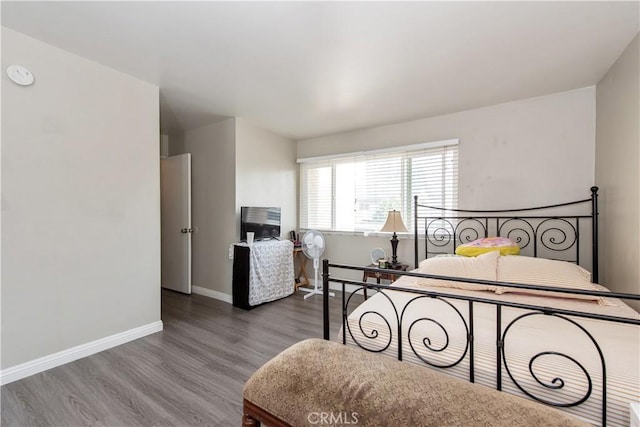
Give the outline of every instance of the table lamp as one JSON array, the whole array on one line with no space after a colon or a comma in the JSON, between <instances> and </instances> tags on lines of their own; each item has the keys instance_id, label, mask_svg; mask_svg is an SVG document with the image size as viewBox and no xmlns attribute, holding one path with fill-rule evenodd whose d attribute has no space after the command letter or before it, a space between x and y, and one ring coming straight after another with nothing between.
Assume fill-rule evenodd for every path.
<instances>
[{"instance_id":1,"label":"table lamp","mask_svg":"<svg viewBox=\"0 0 640 427\"><path fill-rule=\"evenodd\" d=\"M403 222L400 211L394 210L388 212L388 216L386 221L380 232L393 232L393 235L390 241L392 248L392 265L397 265L397 252L398 240L396 232L408 232L407 228Z\"/></svg>"}]
</instances>

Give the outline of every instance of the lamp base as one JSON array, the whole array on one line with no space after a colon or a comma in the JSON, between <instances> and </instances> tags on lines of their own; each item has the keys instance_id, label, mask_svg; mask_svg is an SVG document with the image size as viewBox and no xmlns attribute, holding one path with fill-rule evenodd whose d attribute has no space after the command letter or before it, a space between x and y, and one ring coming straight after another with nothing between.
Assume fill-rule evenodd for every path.
<instances>
[{"instance_id":1,"label":"lamp base","mask_svg":"<svg viewBox=\"0 0 640 427\"><path fill-rule=\"evenodd\" d=\"M392 237L390 241L391 242L392 250L392 260L391 264L393 265L397 265L398 264L397 257L397 250L399 239L398 241L397 234L394 232Z\"/></svg>"}]
</instances>

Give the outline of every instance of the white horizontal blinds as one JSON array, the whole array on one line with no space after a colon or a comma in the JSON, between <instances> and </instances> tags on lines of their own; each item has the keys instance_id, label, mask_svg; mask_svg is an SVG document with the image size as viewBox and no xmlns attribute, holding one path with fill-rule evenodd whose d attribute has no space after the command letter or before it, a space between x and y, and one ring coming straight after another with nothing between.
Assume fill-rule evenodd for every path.
<instances>
[{"instance_id":1,"label":"white horizontal blinds","mask_svg":"<svg viewBox=\"0 0 640 427\"><path fill-rule=\"evenodd\" d=\"M450 208L457 208L457 144L432 148L363 155L319 161L306 161L301 164L301 210L300 215L301 227L343 231L377 231L382 228L389 210L400 210L407 228L413 229L413 195L418 195L421 203Z\"/></svg>"},{"instance_id":2,"label":"white horizontal blinds","mask_svg":"<svg viewBox=\"0 0 640 427\"><path fill-rule=\"evenodd\" d=\"M408 158L411 170L411 196L417 195L420 204L449 209L456 209L458 197L458 146L454 145L414 154ZM434 217L446 215L443 211L427 209L420 212L420 215ZM452 232L450 223L440 222L431 226L443 227ZM410 218L413 218L413 201L409 210Z\"/></svg>"},{"instance_id":3,"label":"white horizontal blinds","mask_svg":"<svg viewBox=\"0 0 640 427\"><path fill-rule=\"evenodd\" d=\"M356 184L358 177L357 168L357 164L353 158L342 161L334 161L335 181L335 223L333 229L346 231L355 230L355 212L357 208L356 203L357 196L356 193Z\"/></svg>"},{"instance_id":4,"label":"white horizontal blinds","mask_svg":"<svg viewBox=\"0 0 640 427\"><path fill-rule=\"evenodd\" d=\"M300 220L302 228L313 229L332 230L332 212L333 208L332 204L332 175L333 165L324 162L319 164L313 164L303 163L301 169L301 199Z\"/></svg>"},{"instance_id":5,"label":"white horizontal blinds","mask_svg":"<svg viewBox=\"0 0 640 427\"><path fill-rule=\"evenodd\" d=\"M354 212L355 231L377 231L381 229L387 217L388 211L395 209L402 210L403 190L402 184L404 180L403 174L402 155L396 154L388 154L363 157L357 160L356 165L355 207Z\"/></svg>"}]
</instances>

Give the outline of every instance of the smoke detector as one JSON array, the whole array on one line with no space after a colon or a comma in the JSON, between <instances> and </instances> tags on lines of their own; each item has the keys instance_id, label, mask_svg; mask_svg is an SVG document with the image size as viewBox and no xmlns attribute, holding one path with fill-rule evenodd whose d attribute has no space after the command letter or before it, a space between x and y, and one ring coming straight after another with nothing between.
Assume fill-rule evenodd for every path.
<instances>
[{"instance_id":1,"label":"smoke detector","mask_svg":"<svg viewBox=\"0 0 640 427\"><path fill-rule=\"evenodd\" d=\"M34 84L34 75L26 68L22 66L18 65L10 65L7 69L7 74L10 79L15 83L22 86L28 86Z\"/></svg>"}]
</instances>

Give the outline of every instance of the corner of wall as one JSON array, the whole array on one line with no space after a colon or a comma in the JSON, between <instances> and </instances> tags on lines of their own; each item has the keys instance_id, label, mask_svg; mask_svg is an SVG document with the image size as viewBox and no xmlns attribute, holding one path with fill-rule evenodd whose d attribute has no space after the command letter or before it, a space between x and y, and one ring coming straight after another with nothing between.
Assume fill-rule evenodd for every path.
<instances>
[{"instance_id":1,"label":"corner of wall","mask_svg":"<svg viewBox=\"0 0 640 427\"><path fill-rule=\"evenodd\" d=\"M596 136L595 159L595 183L600 188L601 200L601 213L600 218L601 242L600 251L602 284L614 291L640 294L640 220L640 175L638 171L640 164L640 32L634 38L596 86ZM640 311L640 300L628 303Z\"/></svg>"},{"instance_id":2,"label":"corner of wall","mask_svg":"<svg viewBox=\"0 0 640 427\"><path fill-rule=\"evenodd\" d=\"M224 120L185 132L185 149L192 154L192 218L194 227L197 231L193 236L193 286L201 289L213 291L217 295L231 295L232 265L228 256L228 246L237 240L235 229L235 207L236 201L235 188L236 174L235 149L236 139L235 118L229 118Z\"/></svg>"}]
</instances>

